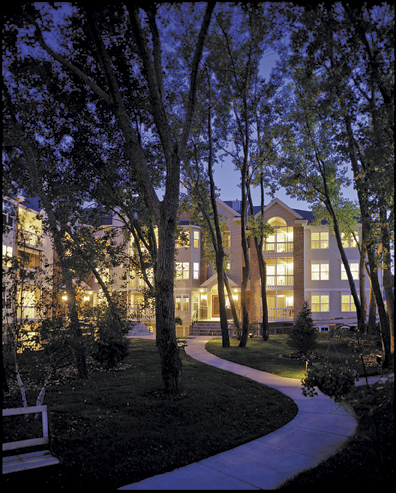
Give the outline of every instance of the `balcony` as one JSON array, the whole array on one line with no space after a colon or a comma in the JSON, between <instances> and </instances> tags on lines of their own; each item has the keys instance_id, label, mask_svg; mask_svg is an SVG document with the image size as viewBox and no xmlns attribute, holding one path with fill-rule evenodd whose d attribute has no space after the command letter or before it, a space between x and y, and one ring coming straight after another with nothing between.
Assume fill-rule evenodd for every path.
<instances>
[{"instance_id":1,"label":"balcony","mask_svg":"<svg viewBox=\"0 0 396 493\"><path fill-rule=\"evenodd\" d=\"M277 321L292 321L294 318L294 309L290 307L288 308L268 308L268 319L270 322Z\"/></svg>"},{"instance_id":2,"label":"balcony","mask_svg":"<svg viewBox=\"0 0 396 493\"><path fill-rule=\"evenodd\" d=\"M294 285L294 275L267 275L266 282L266 286L269 287L293 287Z\"/></svg>"},{"instance_id":3,"label":"balcony","mask_svg":"<svg viewBox=\"0 0 396 493\"><path fill-rule=\"evenodd\" d=\"M28 231L22 230L18 230L18 243L20 246L24 246L43 251L46 249L46 240L42 236Z\"/></svg>"},{"instance_id":4,"label":"balcony","mask_svg":"<svg viewBox=\"0 0 396 493\"><path fill-rule=\"evenodd\" d=\"M264 252L268 254L274 253L272 254L283 253L293 253L293 242L265 242L263 246L263 252Z\"/></svg>"}]
</instances>

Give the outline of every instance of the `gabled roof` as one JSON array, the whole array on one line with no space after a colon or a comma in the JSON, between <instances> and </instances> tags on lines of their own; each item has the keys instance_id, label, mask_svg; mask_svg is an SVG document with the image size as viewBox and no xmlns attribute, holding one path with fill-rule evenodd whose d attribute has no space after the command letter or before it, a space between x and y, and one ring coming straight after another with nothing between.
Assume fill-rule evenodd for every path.
<instances>
[{"instance_id":1,"label":"gabled roof","mask_svg":"<svg viewBox=\"0 0 396 493\"><path fill-rule=\"evenodd\" d=\"M215 284L217 281L217 273L213 274L213 275L200 285L200 287L207 287L211 285L209 284ZM229 282L232 287L238 287L238 286L229 276L228 278Z\"/></svg>"},{"instance_id":2,"label":"gabled roof","mask_svg":"<svg viewBox=\"0 0 396 493\"><path fill-rule=\"evenodd\" d=\"M221 199L217 198L216 201L222 206L230 212L234 213L234 215L240 217L240 213L232 207L233 201L222 201Z\"/></svg>"},{"instance_id":3,"label":"gabled roof","mask_svg":"<svg viewBox=\"0 0 396 493\"><path fill-rule=\"evenodd\" d=\"M264 209L264 213L269 209L276 204L280 205L283 208L296 217L296 219L304 219L306 218L302 215L296 210L291 208L279 199L275 197Z\"/></svg>"}]
</instances>

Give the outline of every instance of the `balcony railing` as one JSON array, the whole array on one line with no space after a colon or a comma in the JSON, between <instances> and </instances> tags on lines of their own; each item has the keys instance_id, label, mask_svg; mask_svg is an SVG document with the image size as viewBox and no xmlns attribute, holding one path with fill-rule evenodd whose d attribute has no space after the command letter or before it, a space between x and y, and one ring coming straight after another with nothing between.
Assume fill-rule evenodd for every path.
<instances>
[{"instance_id":1,"label":"balcony railing","mask_svg":"<svg viewBox=\"0 0 396 493\"><path fill-rule=\"evenodd\" d=\"M137 305L133 305L129 306L128 311L128 320L147 321L154 321L156 317L155 316L155 309L149 308L144 308L143 309L141 305L135 304Z\"/></svg>"},{"instance_id":2,"label":"balcony railing","mask_svg":"<svg viewBox=\"0 0 396 493\"><path fill-rule=\"evenodd\" d=\"M46 239L45 239L41 236L31 232L23 230L18 230L18 243L21 245L25 245L25 246L41 250L45 250L46 246Z\"/></svg>"},{"instance_id":3,"label":"balcony railing","mask_svg":"<svg viewBox=\"0 0 396 493\"><path fill-rule=\"evenodd\" d=\"M267 242L263 244L263 251L267 253L292 253L293 251L293 242L275 242L271 243Z\"/></svg>"},{"instance_id":4,"label":"balcony railing","mask_svg":"<svg viewBox=\"0 0 396 493\"><path fill-rule=\"evenodd\" d=\"M292 287L294 284L294 275L267 275L266 282L266 286L271 287L288 286Z\"/></svg>"},{"instance_id":5,"label":"balcony railing","mask_svg":"<svg viewBox=\"0 0 396 493\"><path fill-rule=\"evenodd\" d=\"M268 320L271 321L292 321L294 318L294 309L292 308L268 308Z\"/></svg>"},{"instance_id":6,"label":"balcony railing","mask_svg":"<svg viewBox=\"0 0 396 493\"><path fill-rule=\"evenodd\" d=\"M148 286L144 280L136 277L136 278L130 280L130 289L134 289L138 290L147 289L148 287Z\"/></svg>"}]
</instances>

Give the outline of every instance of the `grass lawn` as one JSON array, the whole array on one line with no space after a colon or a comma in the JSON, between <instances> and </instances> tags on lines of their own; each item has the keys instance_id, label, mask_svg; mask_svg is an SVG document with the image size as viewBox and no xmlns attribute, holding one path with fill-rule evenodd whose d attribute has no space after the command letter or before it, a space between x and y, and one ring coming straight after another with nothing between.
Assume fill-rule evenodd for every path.
<instances>
[{"instance_id":1,"label":"grass lawn","mask_svg":"<svg viewBox=\"0 0 396 493\"><path fill-rule=\"evenodd\" d=\"M237 446L274 431L291 420L297 414L297 407L292 400L275 390L231 373L203 364L183 354L184 396L176 399L167 399L163 396L159 357L154 340L131 339L130 353L117 370L106 371L91 362L89 378L84 381L78 380L71 372L48 385L44 401L49 407L54 454L60 459L61 465L2 476L6 491L24 491L33 486L43 490L54 491L84 486L108 491L127 484L186 465ZM20 367L27 390L28 405L34 405L40 388L34 380L30 380L29 364L21 358ZM18 407L22 405L19 391L8 374L10 392L4 395L2 407ZM19 426L12 425L3 419L3 439L17 439L17 431L29 428L23 419ZM32 352L30 366L37 372L36 355Z\"/></svg>"},{"instance_id":2,"label":"grass lawn","mask_svg":"<svg viewBox=\"0 0 396 493\"><path fill-rule=\"evenodd\" d=\"M286 489L306 491L317 491L319 487L338 488L354 488L372 486L380 488L395 482L394 473L394 382L370 386L370 391L364 386L359 388L352 404L358 420L358 426L355 434L339 452L312 469L302 472L282 485L280 489ZM279 356L292 352L286 344L286 335L272 336L265 342L258 338L249 340L245 348L237 347L239 342L232 338L230 348L222 348L220 339L211 340L205 345L208 351L222 358L251 367L286 377L302 379L305 371L305 362ZM364 363L368 374L377 374L382 371L376 361L377 346L368 339L362 341L362 346L357 345L356 334L345 333L331 338L334 345L329 348L329 361L339 361L338 354L343 361L348 360L349 365L363 375L360 353L364 355ZM318 362L323 358L329 345L329 334L319 334L319 345L315 352Z\"/></svg>"},{"instance_id":3,"label":"grass lawn","mask_svg":"<svg viewBox=\"0 0 396 493\"><path fill-rule=\"evenodd\" d=\"M286 343L287 335L270 336L269 341L264 341L260 338L249 339L246 348L238 348L239 342L235 338L230 339L231 347L223 348L221 344L221 339L211 339L206 345L207 350L218 357L250 367L285 377L302 379L304 375L306 367L305 361L284 357L286 355L290 355L293 351ZM364 372L359 354L363 353L367 375L379 374L380 366L376 361L376 353L380 349L371 337L366 338L359 336L360 345L357 340L357 333L344 332L331 338L329 333L318 333L318 346L314 351L314 362L322 361L327 351L328 361L333 362L348 361L348 365L362 376Z\"/></svg>"}]
</instances>

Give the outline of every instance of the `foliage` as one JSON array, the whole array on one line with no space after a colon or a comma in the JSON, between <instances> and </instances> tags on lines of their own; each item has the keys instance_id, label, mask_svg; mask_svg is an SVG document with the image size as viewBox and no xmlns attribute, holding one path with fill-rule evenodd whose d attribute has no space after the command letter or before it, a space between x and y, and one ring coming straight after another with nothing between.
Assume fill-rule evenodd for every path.
<instances>
[{"instance_id":1,"label":"foliage","mask_svg":"<svg viewBox=\"0 0 396 493\"><path fill-rule=\"evenodd\" d=\"M357 372L346 366L342 366L341 364L335 364L327 362L321 363L312 363L312 367L308 368L306 376L302 380L302 392L305 397L317 395L316 387L324 394L334 399L335 402L342 402L355 386L355 380L358 380Z\"/></svg>"},{"instance_id":2,"label":"foliage","mask_svg":"<svg viewBox=\"0 0 396 493\"><path fill-rule=\"evenodd\" d=\"M105 365L106 368L113 368L119 364L128 354L128 341L125 336L125 322L121 322L119 319L115 319L110 310L105 306L100 306L96 322L95 340L92 355L96 361Z\"/></svg>"},{"instance_id":3,"label":"foliage","mask_svg":"<svg viewBox=\"0 0 396 493\"><path fill-rule=\"evenodd\" d=\"M307 300L306 300L291 331L287 340L287 344L303 356L307 356L309 352L317 346L317 332L314 326L312 318L312 313Z\"/></svg>"},{"instance_id":4,"label":"foliage","mask_svg":"<svg viewBox=\"0 0 396 493\"><path fill-rule=\"evenodd\" d=\"M177 316L176 318L175 316L175 324L178 325L183 325L183 319L182 321L181 317Z\"/></svg>"}]
</instances>

